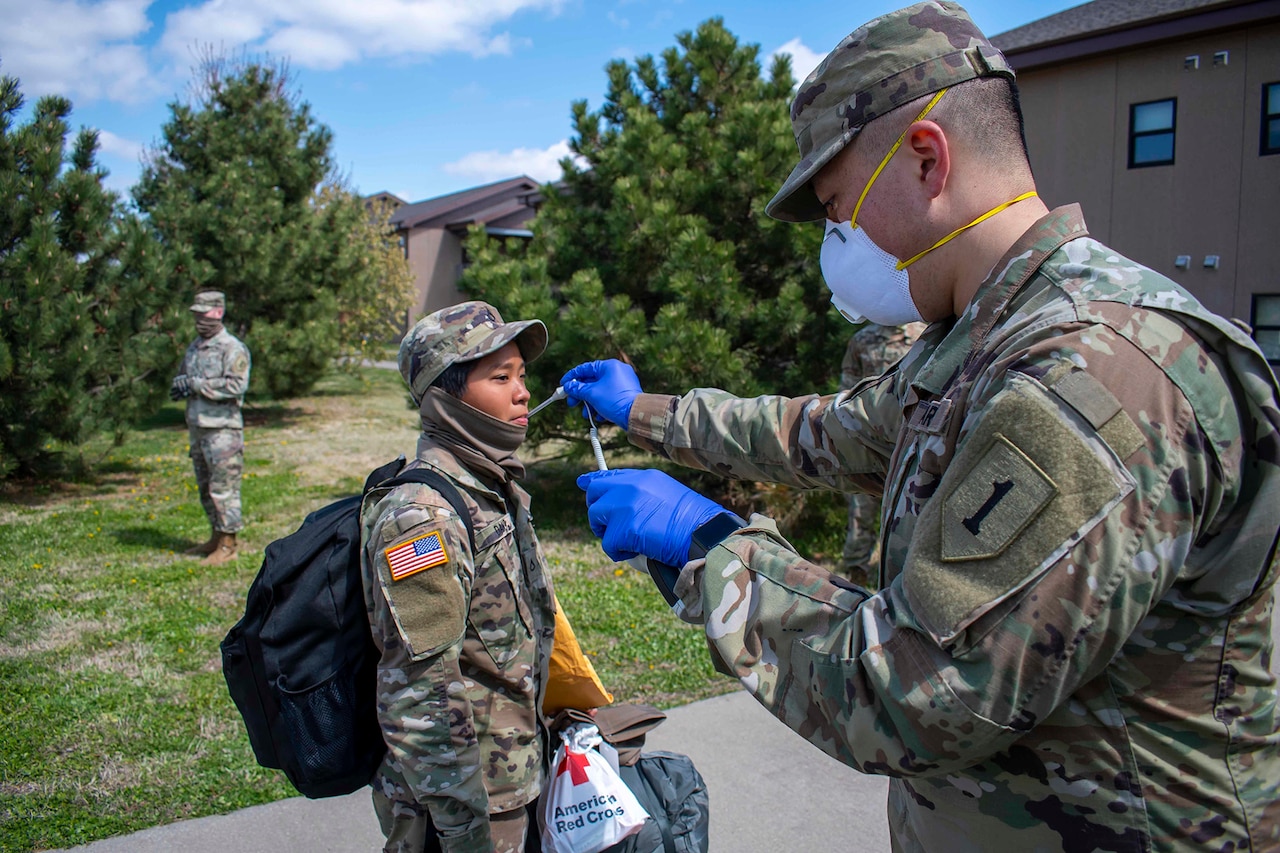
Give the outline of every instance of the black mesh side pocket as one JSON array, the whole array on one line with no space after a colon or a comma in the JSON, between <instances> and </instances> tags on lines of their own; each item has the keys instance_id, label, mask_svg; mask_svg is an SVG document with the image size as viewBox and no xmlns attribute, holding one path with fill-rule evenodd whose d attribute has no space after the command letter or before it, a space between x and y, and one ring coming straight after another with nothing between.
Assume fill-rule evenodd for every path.
<instances>
[{"instance_id":1,"label":"black mesh side pocket","mask_svg":"<svg viewBox=\"0 0 1280 853\"><path fill-rule=\"evenodd\" d=\"M356 686L356 675L348 665L317 685L295 693L280 686L280 709L286 735L292 747L295 760L284 769L296 788L308 797L334 796L352 792L367 783L380 762L385 750L372 708L358 708L357 700L361 695Z\"/></svg>"}]
</instances>

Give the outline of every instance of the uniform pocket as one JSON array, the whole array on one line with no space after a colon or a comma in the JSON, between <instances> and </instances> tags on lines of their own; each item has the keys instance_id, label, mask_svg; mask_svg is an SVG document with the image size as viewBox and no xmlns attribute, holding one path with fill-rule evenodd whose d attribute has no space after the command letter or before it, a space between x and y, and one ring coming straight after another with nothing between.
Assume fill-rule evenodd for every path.
<instances>
[{"instance_id":1,"label":"uniform pocket","mask_svg":"<svg viewBox=\"0 0 1280 853\"><path fill-rule=\"evenodd\" d=\"M532 634L528 626L526 607L519 593L520 563L512 547L514 537L508 536L499 542L495 550L476 570L468 619L472 629L496 664L501 666L512 662L532 639Z\"/></svg>"}]
</instances>

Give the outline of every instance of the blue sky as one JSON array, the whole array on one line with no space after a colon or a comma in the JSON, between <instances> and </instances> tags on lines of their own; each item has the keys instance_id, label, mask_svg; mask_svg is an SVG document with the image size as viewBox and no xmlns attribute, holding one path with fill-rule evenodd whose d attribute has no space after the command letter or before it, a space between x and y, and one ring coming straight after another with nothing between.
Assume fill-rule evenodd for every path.
<instances>
[{"instance_id":1,"label":"blue sky","mask_svg":"<svg viewBox=\"0 0 1280 853\"><path fill-rule=\"evenodd\" d=\"M790 52L799 79L846 34L867 19L899 7L902 2L709 2L705 0L190 0L0 0L0 73L18 77L29 102L46 93L64 94L73 101L72 124L101 131L100 163L110 170L109 186L125 192L137 180L142 152L158 141L172 101L186 98L191 67L200 48L287 59L302 98L311 104L315 118L333 129L335 161L361 193L389 190L410 202L523 173L543 181L555 178L571 132L570 104L580 98L598 109L605 86L604 65L611 59L658 53L675 43L675 35L717 15L742 42L759 44L764 67L773 52ZM965 6L989 36L1079 4L1076 0L969 0Z\"/></svg>"}]
</instances>

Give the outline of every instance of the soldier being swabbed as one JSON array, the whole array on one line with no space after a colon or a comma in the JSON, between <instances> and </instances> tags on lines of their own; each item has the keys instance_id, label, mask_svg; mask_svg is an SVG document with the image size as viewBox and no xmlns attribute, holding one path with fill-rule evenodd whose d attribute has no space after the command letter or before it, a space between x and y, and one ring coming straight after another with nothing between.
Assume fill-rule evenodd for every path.
<instances>
[{"instance_id":1,"label":"soldier being swabbed","mask_svg":"<svg viewBox=\"0 0 1280 853\"><path fill-rule=\"evenodd\" d=\"M419 409L421 429L414 466L429 466L454 484L471 514L475 551L464 521L440 493L428 485L410 484L370 492L362 511L363 575L372 633L381 654L378 670L378 712L388 752L370 785L388 852L516 853L541 849L532 808L545 779L547 731L540 710L555 627L551 581L531 520L528 495L519 484L525 469L516 454L526 435L529 394L525 386L525 365L545 350L548 331L539 319L504 323L497 310L482 302L466 302L423 317L406 335L399 350L398 366Z\"/></svg>"},{"instance_id":2,"label":"soldier being swabbed","mask_svg":"<svg viewBox=\"0 0 1280 853\"><path fill-rule=\"evenodd\" d=\"M615 560L639 553L682 568L675 610L704 627L713 660L789 727L832 756L863 771L891 776L888 813L895 849L917 851L1280 850L1280 757L1271 630L1280 506L1280 396L1271 370L1251 339L1175 283L1090 238L1078 205L1049 210L1035 195L1011 68L959 6L927 1L872 20L840 43L799 88L790 112L801 159L766 211L786 221L827 220L820 264L835 306L851 318L893 325L922 319L931 324L897 367L879 379L830 396L740 398L705 388L677 397L642 393L634 372L616 360L580 365L561 380L569 398L626 427L631 442L685 465L743 479L885 495L881 589L875 595L804 560L763 515L745 522L658 471L617 470L583 475L591 525Z\"/></svg>"},{"instance_id":3,"label":"soldier being swabbed","mask_svg":"<svg viewBox=\"0 0 1280 853\"><path fill-rule=\"evenodd\" d=\"M205 291L197 294L191 308L198 336L187 349L180 370L171 382L170 397L174 400L185 399L190 450L201 503L211 527L210 539L183 552L193 556L205 555L204 564L219 565L235 557L237 550L237 534L243 528L240 489L243 466L243 427L242 406L250 376L250 354L246 346L225 328L225 295L218 291Z\"/></svg>"}]
</instances>

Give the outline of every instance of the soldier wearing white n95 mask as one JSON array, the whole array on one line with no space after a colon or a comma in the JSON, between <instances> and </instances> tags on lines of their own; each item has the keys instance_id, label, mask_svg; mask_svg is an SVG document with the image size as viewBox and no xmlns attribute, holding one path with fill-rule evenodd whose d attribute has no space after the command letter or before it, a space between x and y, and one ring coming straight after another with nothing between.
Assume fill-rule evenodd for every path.
<instances>
[{"instance_id":1,"label":"soldier wearing white n95 mask","mask_svg":"<svg viewBox=\"0 0 1280 853\"><path fill-rule=\"evenodd\" d=\"M1280 389L1254 341L1173 282L1090 238L1079 206L1047 210L1034 192L1011 68L957 4L926 1L873 20L844 39L799 88L790 113L801 159L766 211L786 221L827 220L821 267L838 309L879 323L930 322L896 369L837 395L743 399L709 388L677 396L642 393L636 374L615 360L580 365L562 378L566 394L626 428L632 443L685 465L731 477L884 496L880 589L874 593L830 574L796 552L768 517L738 518L659 471L618 470L584 475L591 526L615 560L638 553L683 568L674 587L683 618L703 625L714 663L813 745L861 771L891 776L888 814L895 851L1280 850L1280 756L1271 630L1280 514Z\"/></svg>"}]
</instances>

